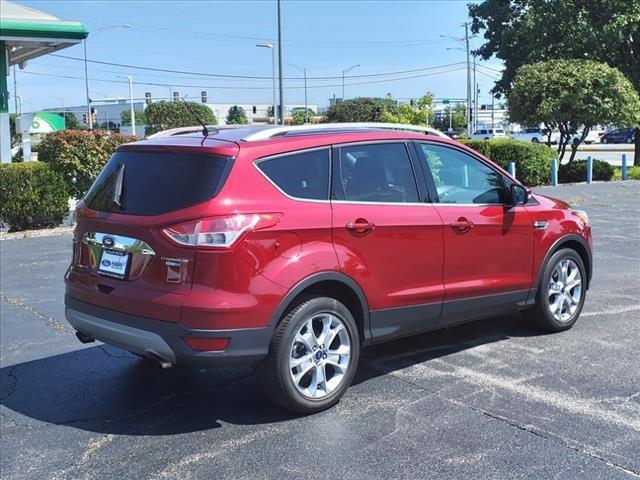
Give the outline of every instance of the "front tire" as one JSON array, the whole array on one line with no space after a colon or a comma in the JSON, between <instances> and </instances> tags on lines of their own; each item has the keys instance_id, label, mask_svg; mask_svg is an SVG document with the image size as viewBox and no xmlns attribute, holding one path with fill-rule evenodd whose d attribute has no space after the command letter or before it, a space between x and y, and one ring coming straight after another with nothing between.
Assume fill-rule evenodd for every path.
<instances>
[{"instance_id":1,"label":"front tire","mask_svg":"<svg viewBox=\"0 0 640 480\"><path fill-rule=\"evenodd\" d=\"M540 282L537 289L536 305L522 314L541 329L548 332L558 332L570 329L576 322L582 310L585 301L587 276L583 261L576 251L572 249L566 248L555 252L544 266Z\"/></svg>"},{"instance_id":2,"label":"front tire","mask_svg":"<svg viewBox=\"0 0 640 480\"><path fill-rule=\"evenodd\" d=\"M282 319L276 328L267 358L258 366L259 376L264 392L271 401L284 408L303 413L313 413L329 408L338 402L352 381L358 364L360 349L360 341L357 327L353 314L340 302L330 297L309 297L290 310Z\"/></svg>"}]
</instances>

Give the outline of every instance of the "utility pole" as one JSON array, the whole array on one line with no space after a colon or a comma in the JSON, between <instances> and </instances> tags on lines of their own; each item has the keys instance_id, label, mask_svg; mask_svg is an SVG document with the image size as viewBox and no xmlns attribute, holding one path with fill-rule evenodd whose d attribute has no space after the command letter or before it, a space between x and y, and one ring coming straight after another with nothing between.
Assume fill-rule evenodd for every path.
<instances>
[{"instance_id":1,"label":"utility pole","mask_svg":"<svg viewBox=\"0 0 640 480\"><path fill-rule=\"evenodd\" d=\"M87 44L86 39L83 39L84 55L85 82L86 97L87 107L87 118L88 122L89 130L93 130L93 124L91 111L91 107L90 102L91 104L89 89L88 65L87 50Z\"/></svg>"},{"instance_id":2,"label":"utility pole","mask_svg":"<svg viewBox=\"0 0 640 480\"><path fill-rule=\"evenodd\" d=\"M304 68L304 73L303 71L304 77L304 92L305 112L305 124L309 123L308 107L307 86L307 70L305 66Z\"/></svg>"},{"instance_id":3,"label":"utility pole","mask_svg":"<svg viewBox=\"0 0 640 480\"><path fill-rule=\"evenodd\" d=\"M470 136L472 134L471 117L471 103L472 99L471 84L471 77L470 54L469 34L468 29L469 25L468 22L464 22L465 32L465 42L467 62L467 127L467 132Z\"/></svg>"},{"instance_id":4,"label":"utility pole","mask_svg":"<svg viewBox=\"0 0 640 480\"><path fill-rule=\"evenodd\" d=\"M278 64L279 86L279 117L280 125L284 125L284 107L283 84L283 69L282 40L281 15L281 0L277 0L277 23L278 45Z\"/></svg>"},{"instance_id":5,"label":"utility pole","mask_svg":"<svg viewBox=\"0 0 640 480\"><path fill-rule=\"evenodd\" d=\"M477 56L473 55L473 89L474 87L473 96L473 117L474 131L478 129L478 98L477 93L478 87L476 81L476 57Z\"/></svg>"}]
</instances>

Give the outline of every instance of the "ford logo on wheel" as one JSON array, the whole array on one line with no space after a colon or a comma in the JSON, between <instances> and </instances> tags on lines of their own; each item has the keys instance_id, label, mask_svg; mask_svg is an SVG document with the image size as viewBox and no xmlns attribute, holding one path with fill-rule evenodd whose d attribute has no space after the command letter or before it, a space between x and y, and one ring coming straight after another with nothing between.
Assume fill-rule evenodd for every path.
<instances>
[{"instance_id":1,"label":"ford logo on wheel","mask_svg":"<svg viewBox=\"0 0 640 480\"><path fill-rule=\"evenodd\" d=\"M115 242L114 238L109 236L105 236L102 241L102 244L106 247L113 247L115 243Z\"/></svg>"}]
</instances>

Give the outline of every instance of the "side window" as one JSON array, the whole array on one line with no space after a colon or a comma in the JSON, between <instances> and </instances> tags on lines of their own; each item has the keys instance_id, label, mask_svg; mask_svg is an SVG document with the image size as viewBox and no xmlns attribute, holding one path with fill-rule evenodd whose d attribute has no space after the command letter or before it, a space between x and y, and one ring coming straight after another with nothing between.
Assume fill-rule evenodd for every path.
<instances>
[{"instance_id":1,"label":"side window","mask_svg":"<svg viewBox=\"0 0 640 480\"><path fill-rule=\"evenodd\" d=\"M440 203L463 204L496 204L505 203L506 196L503 178L500 174L477 159L465 153L455 149L433 144L420 143L421 147L434 180Z\"/></svg>"},{"instance_id":2,"label":"side window","mask_svg":"<svg viewBox=\"0 0 640 480\"><path fill-rule=\"evenodd\" d=\"M405 144L401 143L382 143L380 144L368 144L344 147L340 148L337 176L339 180L335 197L351 201L370 202L401 203L418 202L419 198L414 174Z\"/></svg>"},{"instance_id":3,"label":"side window","mask_svg":"<svg viewBox=\"0 0 640 480\"><path fill-rule=\"evenodd\" d=\"M257 166L270 180L289 196L302 199L327 200L329 195L329 149L322 149L283 156L257 162Z\"/></svg>"}]
</instances>

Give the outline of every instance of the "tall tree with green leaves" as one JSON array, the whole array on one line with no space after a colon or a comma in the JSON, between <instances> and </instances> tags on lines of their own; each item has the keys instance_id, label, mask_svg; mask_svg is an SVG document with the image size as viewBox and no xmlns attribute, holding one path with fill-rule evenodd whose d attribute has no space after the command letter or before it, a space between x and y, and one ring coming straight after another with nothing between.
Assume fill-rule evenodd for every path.
<instances>
[{"instance_id":1,"label":"tall tree with green leaves","mask_svg":"<svg viewBox=\"0 0 640 480\"><path fill-rule=\"evenodd\" d=\"M620 71L605 64L589 60L553 60L523 66L518 69L508 99L509 114L512 121L527 125L535 125L543 123L548 130L559 130L561 135L558 147L558 152L562 160L568 146L572 147L569 163L573 161L578 147L587 136L591 128L600 123L632 126L640 123L640 97L632 84ZM576 140L572 140L578 131L580 134Z\"/></svg>"},{"instance_id":2,"label":"tall tree with green leaves","mask_svg":"<svg viewBox=\"0 0 640 480\"><path fill-rule=\"evenodd\" d=\"M226 118L226 124L248 124L249 122L244 109L239 106L235 105L230 107Z\"/></svg>"},{"instance_id":3,"label":"tall tree with green leaves","mask_svg":"<svg viewBox=\"0 0 640 480\"><path fill-rule=\"evenodd\" d=\"M329 123L352 122L386 122L388 118L387 114L398 115L399 113L397 102L388 98L357 98L337 102L329 107L326 113L326 118Z\"/></svg>"},{"instance_id":4,"label":"tall tree with green leaves","mask_svg":"<svg viewBox=\"0 0 640 480\"><path fill-rule=\"evenodd\" d=\"M146 118L146 129L145 133L148 135L161 131L174 128L193 126L199 125L198 119L207 125L216 125L217 121L211 109L201 103L180 101L160 101L149 104L145 110Z\"/></svg>"},{"instance_id":5,"label":"tall tree with green leaves","mask_svg":"<svg viewBox=\"0 0 640 480\"><path fill-rule=\"evenodd\" d=\"M599 61L619 69L633 84L640 93L640 1L636 0L486 0L480 3L469 5L469 11L473 20L471 28L473 33L483 33L485 42L476 52L485 60L494 56L504 61L505 68L494 89L495 93L508 94L511 90L518 69L523 65L554 59L589 59ZM635 165L640 165L640 128L636 128Z\"/></svg>"},{"instance_id":6,"label":"tall tree with green leaves","mask_svg":"<svg viewBox=\"0 0 640 480\"><path fill-rule=\"evenodd\" d=\"M137 125L146 125L146 114L144 110L135 110L134 114ZM121 124L125 126L131 126L131 115L130 110L126 110L121 113Z\"/></svg>"},{"instance_id":7,"label":"tall tree with green leaves","mask_svg":"<svg viewBox=\"0 0 640 480\"><path fill-rule=\"evenodd\" d=\"M385 111L382 116L382 120L386 122L419 125L428 124L433 115L433 101L434 95L429 92L420 98L409 103L400 104L392 111Z\"/></svg>"}]
</instances>

